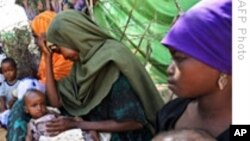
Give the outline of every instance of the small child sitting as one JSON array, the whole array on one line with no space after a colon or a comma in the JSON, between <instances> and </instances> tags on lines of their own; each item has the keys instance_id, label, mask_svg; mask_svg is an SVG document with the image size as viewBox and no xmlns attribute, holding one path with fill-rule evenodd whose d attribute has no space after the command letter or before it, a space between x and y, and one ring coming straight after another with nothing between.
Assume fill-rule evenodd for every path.
<instances>
[{"instance_id":1,"label":"small child sitting","mask_svg":"<svg viewBox=\"0 0 250 141\"><path fill-rule=\"evenodd\" d=\"M24 106L25 112L31 116L32 118L28 124L28 132L26 137L26 141L48 141L57 140L64 141L69 140L80 141L84 141L83 136L83 132L79 129L73 129L62 132L62 134L58 133L51 133L47 132L46 123L59 116L59 111L56 111L58 110L52 108L48 108L46 105L46 99L45 94L44 94L40 91L36 89L30 89L28 90L27 90L24 96ZM57 136L51 137L49 137L54 135L58 135Z\"/></svg>"},{"instance_id":2,"label":"small child sitting","mask_svg":"<svg viewBox=\"0 0 250 141\"><path fill-rule=\"evenodd\" d=\"M16 100L17 99L15 95L16 95L16 91L20 81L18 80L16 76L17 72L16 64L14 60L11 58L6 58L2 60L1 65L1 71L4 77L4 81L2 83L0 87L0 122L2 126L6 126L8 121L8 116L10 112L9 109L11 109L12 106Z\"/></svg>"}]
</instances>

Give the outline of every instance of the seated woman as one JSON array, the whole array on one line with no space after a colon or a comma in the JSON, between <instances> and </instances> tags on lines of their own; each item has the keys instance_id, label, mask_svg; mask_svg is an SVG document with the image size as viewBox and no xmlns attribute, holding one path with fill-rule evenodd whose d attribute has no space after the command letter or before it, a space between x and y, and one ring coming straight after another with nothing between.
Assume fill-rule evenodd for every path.
<instances>
[{"instance_id":1,"label":"seated woman","mask_svg":"<svg viewBox=\"0 0 250 141\"><path fill-rule=\"evenodd\" d=\"M232 4L231 0L203 0L186 12L185 14L181 15L166 36L162 41L162 44L168 47L173 57L173 62L167 70L169 87L179 98L170 102L163 107L159 113L157 120L157 132L173 129L194 128L203 129L220 141L229 141L229 127L231 123L232 104L232 56L232 33L231 29L232 23L231 14Z\"/></svg>"},{"instance_id":2,"label":"seated woman","mask_svg":"<svg viewBox=\"0 0 250 141\"><path fill-rule=\"evenodd\" d=\"M83 13L72 10L67 10L57 15L52 22L47 33L47 40L55 46L45 46L43 38L39 38L38 42L44 54L45 60L47 65L46 70L46 86L48 99L52 107L62 108L68 114L72 116L79 116L84 120L76 120L72 117L58 118L47 124L48 128L48 132L53 132L62 131L74 128L80 128L86 131L103 132L107 132L111 133L111 140L134 141L146 141L151 139L153 133L155 116L157 111L163 106L163 102L150 77L147 73L144 67L130 51L130 50L120 43L104 32L88 17ZM55 81L52 69L52 59L53 51L60 53L67 59L74 61L73 67L69 76L59 81Z\"/></svg>"}]
</instances>

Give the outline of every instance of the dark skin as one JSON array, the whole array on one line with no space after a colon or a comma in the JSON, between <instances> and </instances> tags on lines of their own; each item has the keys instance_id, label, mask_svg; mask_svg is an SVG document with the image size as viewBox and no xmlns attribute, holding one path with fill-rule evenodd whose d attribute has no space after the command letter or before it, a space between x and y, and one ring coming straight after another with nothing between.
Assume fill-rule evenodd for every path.
<instances>
[{"instance_id":1,"label":"dark skin","mask_svg":"<svg viewBox=\"0 0 250 141\"><path fill-rule=\"evenodd\" d=\"M76 128L80 128L87 131L94 132L119 132L130 131L138 129L143 128L143 125L139 122L133 120L120 122L110 119L111 120L99 121L94 121L76 120L75 118L71 117L60 117L47 124L49 131L53 132L60 131L64 131L68 129ZM61 107L62 105L60 101L56 87L56 82L55 82L53 73L52 68L52 54L53 52L46 47L44 43L44 38L39 38L38 43L42 51L44 52L47 65L46 70L46 85L48 96L48 98L52 106L57 107ZM57 47L57 52L61 53L64 57L73 61L77 61L79 59L78 52L74 50L69 49L62 47Z\"/></svg>"},{"instance_id":2,"label":"dark skin","mask_svg":"<svg viewBox=\"0 0 250 141\"><path fill-rule=\"evenodd\" d=\"M6 110L5 103L5 97L0 97L0 112L2 112Z\"/></svg>"},{"instance_id":3,"label":"dark skin","mask_svg":"<svg viewBox=\"0 0 250 141\"><path fill-rule=\"evenodd\" d=\"M10 84L12 85L12 84L16 83L17 79L16 78L16 66L13 66L13 64L9 62L4 62L6 63L2 63L2 65L1 70L4 76L6 81ZM14 97L7 103L8 107L8 108L12 109L11 108L17 99L18 98ZM6 102L4 97L0 97L0 102L4 104L4 106ZM5 108L1 106L1 109Z\"/></svg>"},{"instance_id":4,"label":"dark skin","mask_svg":"<svg viewBox=\"0 0 250 141\"><path fill-rule=\"evenodd\" d=\"M226 75L226 80L223 84L221 88L218 85L218 81L222 73L217 70L210 67L203 63L180 52L174 50L170 50L173 57L173 63L168 67L167 73L169 76L169 88L180 97L189 98L195 98L187 107L182 115L177 121L175 125L175 129L188 128L198 128L203 129L208 132L215 137L216 137L222 133L228 128L231 123L231 116L232 112L231 97L232 90L231 77L230 75Z\"/></svg>"}]
</instances>

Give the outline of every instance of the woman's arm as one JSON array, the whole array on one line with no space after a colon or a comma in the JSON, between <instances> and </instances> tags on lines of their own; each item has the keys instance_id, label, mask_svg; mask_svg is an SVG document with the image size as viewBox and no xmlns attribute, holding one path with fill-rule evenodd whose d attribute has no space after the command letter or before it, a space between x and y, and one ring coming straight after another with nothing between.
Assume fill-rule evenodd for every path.
<instances>
[{"instance_id":1,"label":"woman's arm","mask_svg":"<svg viewBox=\"0 0 250 141\"><path fill-rule=\"evenodd\" d=\"M84 121L76 124L77 128L80 128L84 130L92 130L104 132L121 132L134 130L138 129L143 128L143 125L139 122L131 120L132 121L124 121L120 122L113 120L108 120L104 121L95 121L97 122L89 121Z\"/></svg>"},{"instance_id":2,"label":"woman's arm","mask_svg":"<svg viewBox=\"0 0 250 141\"><path fill-rule=\"evenodd\" d=\"M42 51L43 51L45 59L46 65L46 88L49 101L51 105L51 106L55 107L59 107L61 106L59 96L57 92L55 79L54 78L53 70L52 59L53 54L52 53L46 46L44 42L45 41L44 37L38 37L38 44Z\"/></svg>"},{"instance_id":3,"label":"woman's arm","mask_svg":"<svg viewBox=\"0 0 250 141\"><path fill-rule=\"evenodd\" d=\"M57 131L61 132L69 129L78 128L88 131L91 130L102 132L121 132L134 130L138 129L143 128L143 125L139 122L131 120L129 121L125 121L119 122L114 120L96 121L83 121L75 120L74 118L70 117L60 117L58 118L53 120L49 123L47 125L48 132L57 132Z\"/></svg>"}]
</instances>

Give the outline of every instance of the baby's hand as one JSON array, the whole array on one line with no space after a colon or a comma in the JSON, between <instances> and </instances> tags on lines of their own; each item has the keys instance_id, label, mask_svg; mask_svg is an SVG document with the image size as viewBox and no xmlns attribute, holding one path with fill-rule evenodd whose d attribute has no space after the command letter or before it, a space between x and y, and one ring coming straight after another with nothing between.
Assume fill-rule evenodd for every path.
<instances>
[{"instance_id":1,"label":"baby's hand","mask_svg":"<svg viewBox=\"0 0 250 141\"><path fill-rule=\"evenodd\" d=\"M26 136L25 141L32 141L33 136L32 135L32 121L30 121L27 125L27 132Z\"/></svg>"}]
</instances>

